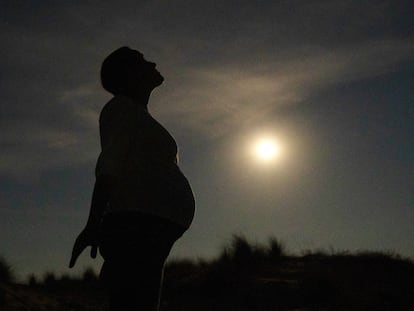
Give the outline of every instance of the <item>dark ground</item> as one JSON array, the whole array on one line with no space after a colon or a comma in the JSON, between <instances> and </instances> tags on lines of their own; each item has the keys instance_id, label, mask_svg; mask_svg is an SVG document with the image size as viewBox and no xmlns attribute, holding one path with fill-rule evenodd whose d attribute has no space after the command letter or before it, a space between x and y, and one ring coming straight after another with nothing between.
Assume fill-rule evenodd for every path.
<instances>
[{"instance_id":1,"label":"dark ground","mask_svg":"<svg viewBox=\"0 0 414 311\"><path fill-rule=\"evenodd\" d=\"M230 247L224 251L220 257L208 262L195 262L183 260L169 263L166 267L161 311L253 310L268 311L294 310L299 311L321 310L350 311L375 310L414 311L414 264L411 260L402 258L394 254L368 252L355 254L345 253L328 254L321 252L314 252L299 256L286 256L281 245L273 241L269 247L254 247L242 238L236 237ZM56 279L52 274L39 281L32 279L30 285L22 285L4 282L0 287L0 311L25 310L37 311L44 310L105 310L106 304L105 297L93 272L87 271L81 279L66 277Z\"/></svg>"}]
</instances>

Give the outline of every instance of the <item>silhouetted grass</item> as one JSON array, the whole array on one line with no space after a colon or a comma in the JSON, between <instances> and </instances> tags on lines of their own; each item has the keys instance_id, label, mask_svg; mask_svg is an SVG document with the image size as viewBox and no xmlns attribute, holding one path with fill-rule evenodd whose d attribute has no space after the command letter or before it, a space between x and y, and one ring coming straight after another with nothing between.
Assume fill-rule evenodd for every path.
<instances>
[{"instance_id":1,"label":"silhouetted grass","mask_svg":"<svg viewBox=\"0 0 414 311\"><path fill-rule=\"evenodd\" d=\"M6 303L6 299L7 293L6 288L7 284L8 284L12 283L15 279L14 272L13 274L12 266L8 263L4 257L0 257L0 306L2 306Z\"/></svg>"},{"instance_id":2,"label":"silhouetted grass","mask_svg":"<svg viewBox=\"0 0 414 311\"><path fill-rule=\"evenodd\" d=\"M274 238L269 239L268 245L254 244L246 239L244 236L234 235L229 246L224 247L216 262L216 263L236 265L254 265L263 264L271 262L274 263L280 261L287 256L285 252L285 248L281 242Z\"/></svg>"},{"instance_id":3,"label":"silhouetted grass","mask_svg":"<svg viewBox=\"0 0 414 311\"><path fill-rule=\"evenodd\" d=\"M328 250L307 251L299 255L288 254L280 241L273 238L264 244L253 243L242 236L233 236L217 257L211 260L173 260L166 264L161 311L220 310L252 311L319 310L351 311L374 310L414 311L414 262L391 252L352 252ZM29 286L21 287L11 284L5 287L9 298L25 296L20 302L33 296L28 302L42 310L104 310L106 298L99 286L98 277L92 268L88 268L78 277L67 275L57 276L49 271L41 279L32 275L29 279ZM43 298L40 302L36 295ZM3 306L1 310L10 310Z\"/></svg>"},{"instance_id":4,"label":"silhouetted grass","mask_svg":"<svg viewBox=\"0 0 414 311\"><path fill-rule=\"evenodd\" d=\"M354 254L347 253L326 255L321 254L313 255L309 254L303 257L305 267L301 281L301 291L307 306L315 308L322 307L339 310L414 310L414 265L412 261L391 253L369 252L361 252Z\"/></svg>"},{"instance_id":5,"label":"silhouetted grass","mask_svg":"<svg viewBox=\"0 0 414 311\"><path fill-rule=\"evenodd\" d=\"M210 261L192 262L186 261L184 265L176 261L169 263L166 267L165 272L164 295L164 310L189 310L193 309L204 310L262 310L266 307L272 307L274 292L270 294L266 287L266 278L272 278L280 273L283 262L288 258L282 243L275 239L270 239L267 245L249 242L244 236L235 235L223 249L217 258Z\"/></svg>"},{"instance_id":6,"label":"silhouetted grass","mask_svg":"<svg viewBox=\"0 0 414 311\"><path fill-rule=\"evenodd\" d=\"M95 270L89 267L90 268L86 268L82 275L82 282L87 283L96 283L98 280L98 276L95 272Z\"/></svg>"},{"instance_id":7,"label":"silhouetted grass","mask_svg":"<svg viewBox=\"0 0 414 311\"><path fill-rule=\"evenodd\" d=\"M164 310L283 310L292 309L349 311L370 310L414 310L414 265L411 260L402 258L394 253L378 252L360 252L356 253L344 252L309 251L299 256L288 255L282 243L275 239L270 239L267 245L252 243L242 236L235 236L216 259L200 263L188 261L170 263L166 268L164 298Z\"/></svg>"},{"instance_id":8,"label":"silhouetted grass","mask_svg":"<svg viewBox=\"0 0 414 311\"><path fill-rule=\"evenodd\" d=\"M16 279L15 278L12 267L7 261L4 257L0 256L0 283L10 283L14 281Z\"/></svg>"},{"instance_id":9,"label":"silhouetted grass","mask_svg":"<svg viewBox=\"0 0 414 311\"><path fill-rule=\"evenodd\" d=\"M37 286L39 281L38 282L38 278L34 274L30 274L28 277L27 282L29 286L33 287Z\"/></svg>"}]
</instances>

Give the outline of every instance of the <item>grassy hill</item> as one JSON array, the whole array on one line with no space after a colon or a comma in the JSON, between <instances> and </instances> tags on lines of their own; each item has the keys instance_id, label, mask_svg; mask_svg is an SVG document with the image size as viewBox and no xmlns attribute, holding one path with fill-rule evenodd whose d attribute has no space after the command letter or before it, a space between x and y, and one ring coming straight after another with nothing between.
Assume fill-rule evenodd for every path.
<instances>
[{"instance_id":1,"label":"grassy hill","mask_svg":"<svg viewBox=\"0 0 414 311\"><path fill-rule=\"evenodd\" d=\"M241 237L235 237L231 245L223 251L219 257L213 260L196 262L187 260L172 261L166 266L161 311L214 310L258 310L263 311L292 310L333 310L337 311L382 310L414 310L414 264L411 260L402 258L394 254L372 252L356 253L336 253L310 252L299 256L285 255L282 245L273 239L267 246L253 245ZM81 279L73 279L68 276L56 279L52 274L37 283L33 278L30 285L14 284L11 278L1 281L0 290L0 309L5 311L16 310L105 310L106 303L105 296L93 271L86 271Z\"/></svg>"}]
</instances>

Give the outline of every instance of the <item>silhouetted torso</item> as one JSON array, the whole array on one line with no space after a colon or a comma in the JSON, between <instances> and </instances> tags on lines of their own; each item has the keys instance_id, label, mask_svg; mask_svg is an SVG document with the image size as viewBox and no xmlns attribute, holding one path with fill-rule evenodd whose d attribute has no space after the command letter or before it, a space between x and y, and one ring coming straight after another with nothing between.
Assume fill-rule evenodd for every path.
<instances>
[{"instance_id":1,"label":"silhouetted torso","mask_svg":"<svg viewBox=\"0 0 414 311\"><path fill-rule=\"evenodd\" d=\"M108 175L115 177L116 183L109 205L109 213L134 210L153 215L169 220L186 228L190 225L194 214L194 198L188 181L177 166L177 146L175 141L165 128L160 124L141 106L135 103L127 96L117 95L103 109L100 116L100 127L102 151L98 160L96 171L96 175Z\"/></svg>"}]
</instances>

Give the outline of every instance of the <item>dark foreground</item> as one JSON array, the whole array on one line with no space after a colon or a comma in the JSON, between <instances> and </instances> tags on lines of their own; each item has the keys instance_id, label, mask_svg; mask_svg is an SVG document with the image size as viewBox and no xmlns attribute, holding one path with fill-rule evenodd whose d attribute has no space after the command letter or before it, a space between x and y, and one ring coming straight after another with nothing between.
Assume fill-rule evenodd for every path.
<instances>
[{"instance_id":1,"label":"dark foreground","mask_svg":"<svg viewBox=\"0 0 414 311\"><path fill-rule=\"evenodd\" d=\"M277 246L266 250L252 247L240 238L217 259L209 262L175 261L166 266L162 304L162 311L253 310L267 311L288 310L294 311L319 310L351 311L356 310L407 310L414 311L414 263L407 259L402 259L395 255L379 253L337 254L311 253L303 256L285 256ZM30 310L34 311L47 310L106 310L106 304L104 295L95 276L90 273L81 280L65 277L61 279L50 278L40 283L34 282L30 285L4 284L0 286L0 310Z\"/></svg>"}]
</instances>

